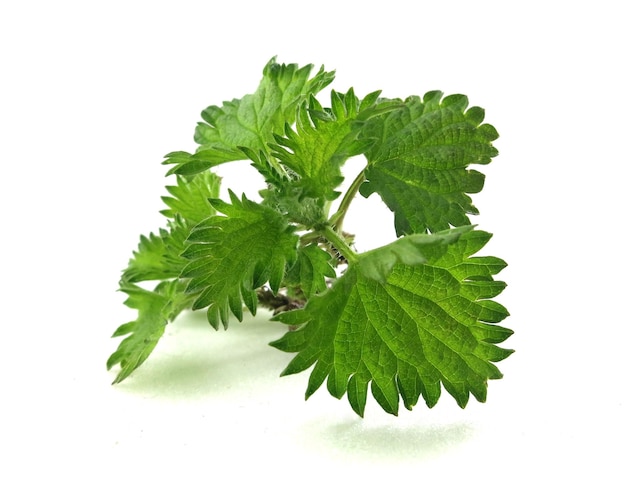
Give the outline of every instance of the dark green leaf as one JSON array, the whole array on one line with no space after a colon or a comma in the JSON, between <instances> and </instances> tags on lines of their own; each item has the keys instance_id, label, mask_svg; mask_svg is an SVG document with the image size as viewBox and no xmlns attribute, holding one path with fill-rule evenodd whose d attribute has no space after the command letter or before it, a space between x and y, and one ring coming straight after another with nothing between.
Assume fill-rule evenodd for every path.
<instances>
[{"instance_id":1,"label":"dark green leaf","mask_svg":"<svg viewBox=\"0 0 626 478\"><path fill-rule=\"evenodd\" d=\"M243 313L240 307L242 299L254 314L256 307L256 296L254 290L267 282L276 293L280 286L287 266L294 263L298 238L283 215L271 208L249 200L244 196L240 201L231 191L231 205L219 200L210 201L214 208L226 215L211 217L197 225L188 238L190 244L182 256L190 261L180 276L190 279L186 292L197 295L193 305L195 309L208 307L208 319L216 329L220 322L227 328L230 309L240 321Z\"/></svg>"},{"instance_id":2,"label":"dark green leaf","mask_svg":"<svg viewBox=\"0 0 626 478\"><path fill-rule=\"evenodd\" d=\"M443 93L434 91L426 94L423 100L418 97L408 98L404 107L370 120L363 134L378 138L376 142L366 154L369 163L365 173L367 181L361 186L361 193L367 197L376 191L395 214L396 231L398 235L439 231L454 226L469 225L470 221L467 215L478 213L468 194L480 192L485 178L482 173L467 168L471 164L488 164L498 151L490 143L498 137L492 125L480 124L484 116L484 110L475 107L467 109L468 101L464 95L453 95L443 98Z\"/></svg>"},{"instance_id":3,"label":"dark green leaf","mask_svg":"<svg viewBox=\"0 0 626 478\"><path fill-rule=\"evenodd\" d=\"M306 395L311 396L327 378L328 391L338 399L347 392L352 407L359 415L363 414L369 383L375 399L386 412L397 414L400 395L406 408L411 409L421 394L430 408L439 400L441 383L461 407L465 406L471 393L479 402L486 399L487 380L500 378L501 374L493 363L512 353L495 345L505 340L513 332L492 323L502 320L507 310L493 302L479 300L474 292L475 281L461 274L465 262L477 262L468 255L484 244L485 234L479 231L466 231L447 243L421 245L418 241L412 243L426 262L407 264L399 260L388 270L388 265L373 267L369 262L387 258L381 251L350 265L345 274L325 293L311 298L304 309L280 314L276 320L299 327L272 344L281 350L297 353L283 373L290 374L302 371L314 365ZM370 273L371 269L386 274L383 281ZM487 271L482 282L495 282ZM397 249L397 242L388 246L392 250Z\"/></svg>"}]
</instances>

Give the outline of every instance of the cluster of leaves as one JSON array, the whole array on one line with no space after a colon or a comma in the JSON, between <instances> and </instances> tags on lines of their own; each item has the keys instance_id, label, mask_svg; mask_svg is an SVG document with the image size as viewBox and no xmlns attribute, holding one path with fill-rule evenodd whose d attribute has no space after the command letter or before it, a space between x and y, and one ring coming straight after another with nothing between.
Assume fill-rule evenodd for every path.
<instances>
[{"instance_id":1,"label":"cluster of leaves","mask_svg":"<svg viewBox=\"0 0 626 478\"><path fill-rule=\"evenodd\" d=\"M507 265L496 257L476 256L492 235L475 229L468 216L478 212L468 195L482 190L484 175L469 166L489 163L498 152L491 143L499 136L493 126L483 123L484 109L468 106L467 97L435 91L405 99L382 99L378 90L359 99L351 88L346 93L330 92L330 107L323 107L315 96L333 80L334 74L321 69L311 78L312 66L280 65L273 58L266 66L257 92L204 110L195 132L196 153L172 152L165 159L177 181L163 198L168 225L157 234L144 236L122 276L120 289L129 296L125 304L138 310L137 319L118 328L113 336L126 336L107 362L108 368L121 365L115 383L125 379L149 356L167 326L184 308L204 309L213 328L227 327L231 315L242 321L244 306L254 315L259 305L275 309L274 320L290 325L288 332L270 345L295 355L282 374L298 373L313 366L305 396L310 396L326 381L328 391L338 399L346 394L354 411L363 416L368 390L385 411L397 415L400 401L410 410L421 395L429 408L439 400L442 385L463 408L472 394L479 402L486 399L487 380L502 377L494 363L507 357L512 351L497 346L513 332L497 324L509 315L505 308L493 300L506 286L492 277ZM343 220L356 194L368 197L376 192L394 214L397 241L360 254L353 249L351 235L343 231ZM219 199L219 179L210 169L224 162L248 161L267 181L259 203L229 191L229 202ZM342 195L337 190L346 160L364 154L368 164ZM143 281L158 281L154 289L143 288ZM340 200L335 213L329 214L335 200Z\"/></svg>"}]
</instances>

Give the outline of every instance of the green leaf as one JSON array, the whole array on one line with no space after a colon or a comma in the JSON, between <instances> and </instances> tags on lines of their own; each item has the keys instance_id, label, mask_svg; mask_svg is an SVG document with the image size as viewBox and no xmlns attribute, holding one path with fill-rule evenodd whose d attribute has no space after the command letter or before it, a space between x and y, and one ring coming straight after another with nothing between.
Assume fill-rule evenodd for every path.
<instances>
[{"instance_id":1,"label":"green leaf","mask_svg":"<svg viewBox=\"0 0 626 478\"><path fill-rule=\"evenodd\" d=\"M309 78L314 65L307 65L301 68L294 64L278 64L274 58L264 67L262 79L255 93L230 101L224 102L222 106L210 106L202 112L203 122L199 123L196 129L194 139L200 145L197 151L207 151L204 161L209 166L246 157L238 147L246 147L255 151L267 149L267 143L272 140L273 133L282 133L285 123L293 123L298 105L312 94L316 94L334 80L334 72L325 72L323 66L314 77Z\"/></svg>"},{"instance_id":2,"label":"green leaf","mask_svg":"<svg viewBox=\"0 0 626 478\"><path fill-rule=\"evenodd\" d=\"M387 256L382 251L370 256L362 255L328 291L309 300L305 308L281 314L275 320L300 327L271 344L278 349L297 353L282 374L291 374L300 372L314 365L306 393L307 398L326 381L329 392L338 399L347 393L352 408L362 417L370 384L373 397L385 411L397 415L400 396L406 409L412 409L421 394L429 407L434 406L440 397L441 383L461 407L465 406L471 393L479 401L486 401L487 379L496 379L503 376L493 363L503 359L513 352L494 345L505 340L512 332L495 324L508 316L506 309L492 300L504 287L504 283L493 280L492 273L502 265L492 266L493 261L469 257L483 246L490 236L480 231L466 231L453 237L457 242L441 239L438 246L414 244L426 262L409 264L397 262L389 271L387 266L376 267L367 263ZM386 274L382 282L367 270L377 270ZM472 279L474 267L479 269L480 280ZM397 243L391 243L389 250L397 249Z\"/></svg>"},{"instance_id":3,"label":"green leaf","mask_svg":"<svg viewBox=\"0 0 626 478\"><path fill-rule=\"evenodd\" d=\"M298 182L305 196L334 200L339 194L334 190L343 180L340 168L348 158L362 153L367 150L372 141L358 136L365 123L363 119L372 115L367 109L375 110L373 104L378 92L368 96L365 110L361 108L362 105L351 88L345 95L332 91L331 96L332 106L329 110L322 107L314 97L310 97L308 103L300 108L296 120L296 128L295 132L289 125L285 125L285 136L275 135L275 141L279 144L272 144L273 154L283 164L298 175Z\"/></svg>"},{"instance_id":4,"label":"green leaf","mask_svg":"<svg viewBox=\"0 0 626 478\"><path fill-rule=\"evenodd\" d=\"M123 282L139 282L149 280L161 280L177 278L187 262L184 258L180 257L185 247L184 243L190 231L190 227L179 217L175 217L173 221L169 222L168 227L160 229L159 234L152 233L148 236L141 235L139 244L122 276Z\"/></svg>"},{"instance_id":5,"label":"green leaf","mask_svg":"<svg viewBox=\"0 0 626 478\"><path fill-rule=\"evenodd\" d=\"M327 289L326 278L336 278L336 273L330 262L332 258L328 253L315 244L310 244L306 246L299 248L297 258L293 266L288 272L285 281L289 286L297 288L302 292L305 298L309 298Z\"/></svg>"},{"instance_id":6,"label":"green leaf","mask_svg":"<svg viewBox=\"0 0 626 478\"><path fill-rule=\"evenodd\" d=\"M274 187L270 186L268 189L260 191L264 204L276 210L287 217L291 222L303 225L308 229L317 229L323 225L327 220L325 207L328 205L325 200L319 198L305 197L303 188L299 186L297 182L286 182L279 187Z\"/></svg>"},{"instance_id":7,"label":"green leaf","mask_svg":"<svg viewBox=\"0 0 626 478\"><path fill-rule=\"evenodd\" d=\"M464 95L454 95L444 98L441 92L435 91L426 94L423 99L412 97L406 100L404 108L397 109L369 121L363 133L378 140L366 154L368 165L365 171L366 180L359 191L366 197L376 192L395 214L396 235L439 231L451 227L471 224L467 214L478 214L468 194L480 192L484 182L484 174L467 168L471 164L487 164L498 153L491 143L499 136L491 125L483 124L484 111L476 106L467 110L468 100Z\"/></svg>"},{"instance_id":8,"label":"green leaf","mask_svg":"<svg viewBox=\"0 0 626 478\"><path fill-rule=\"evenodd\" d=\"M275 188L281 187L285 183L290 181L290 176L288 171L287 171L270 155L261 150L257 152L245 147L240 147L240 150L244 153L247 158L251 159L253 167L263 175L268 186Z\"/></svg>"},{"instance_id":9,"label":"green leaf","mask_svg":"<svg viewBox=\"0 0 626 478\"><path fill-rule=\"evenodd\" d=\"M216 146L212 148L198 151L194 154L183 152L176 152L167 154L162 164L176 164L167 173L167 175L176 174L186 176L192 176L200 173L214 166L224 163L236 160L244 159L246 157L239 151Z\"/></svg>"},{"instance_id":10,"label":"green leaf","mask_svg":"<svg viewBox=\"0 0 626 478\"><path fill-rule=\"evenodd\" d=\"M118 364L122 367L113 383L119 383L126 378L147 359L163 334L167 323L172 320L185 308L189 305L190 299L184 292L178 280L161 282L154 291L148 291L136 285L122 281L120 290L129 295L125 302L127 306L138 310L138 318L134 321L122 325L114 332L113 337L118 337L128 335L119 345L117 349L109 358L107 362L107 370Z\"/></svg>"},{"instance_id":11,"label":"green leaf","mask_svg":"<svg viewBox=\"0 0 626 478\"><path fill-rule=\"evenodd\" d=\"M384 282L388 274L396 264L414 265L426 263L428 258L431 262L436 258L446 253L449 244L458 240L461 234L473 229L473 226L465 226L433 234L416 234L405 236L385 246L361 254L359 260L359 267L364 275L377 281Z\"/></svg>"},{"instance_id":12,"label":"green leaf","mask_svg":"<svg viewBox=\"0 0 626 478\"><path fill-rule=\"evenodd\" d=\"M188 178L177 176L177 185L165 186L171 196L162 196L162 200L169 208L160 212L168 218L174 218L177 214L190 224L195 224L216 213L209 202L209 198L215 198L219 196L220 178L216 175L209 171Z\"/></svg>"},{"instance_id":13,"label":"green leaf","mask_svg":"<svg viewBox=\"0 0 626 478\"><path fill-rule=\"evenodd\" d=\"M225 329L228 325L229 310L242 321L242 300L254 315L257 302L255 289L268 282L274 293L278 291L287 266L295 261L298 237L284 216L273 209L248 200L245 196L240 200L230 191L231 205L219 200L210 200L213 207L224 215L211 217L195 226L188 239L190 244L182 255L190 261L181 273L181 277L190 279L186 292L198 295L193 304L194 309L208 307L208 320L217 330L220 320Z\"/></svg>"},{"instance_id":14,"label":"green leaf","mask_svg":"<svg viewBox=\"0 0 626 478\"><path fill-rule=\"evenodd\" d=\"M220 178L209 171L189 179L178 177L176 185L165 187L172 196L165 196L161 198L169 208L160 212L170 219L166 228L161 228L158 234L152 233L148 236L141 235L139 244L122 276L122 280L126 282L139 282L147 280L161 280L178 278L180 273L187 262L181 255L186 246L185 242L193 226L197 223L216 213L208 199L219 195Z\"/></svg>"}]
</instances>

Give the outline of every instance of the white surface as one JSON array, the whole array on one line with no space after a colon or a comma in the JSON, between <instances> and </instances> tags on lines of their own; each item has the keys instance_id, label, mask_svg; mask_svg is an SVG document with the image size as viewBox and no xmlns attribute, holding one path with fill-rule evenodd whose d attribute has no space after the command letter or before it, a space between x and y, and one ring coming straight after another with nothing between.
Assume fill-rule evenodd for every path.
<instances>
[{"instance_id":1,"label":"white surface","mask_svg":"<svg viewBox=\"0 0 626 478\"><path fill-rule=\"evenodd\" d=\"M53 471L68 476L171 476L267 474L297 477L341 472L388 473L478 476L570 476L574 471L593 476L623 476L624 385L623 230L624 99L623 48L625 40L617 2L328 2L204 2L5 2L0 8L0 110L3 302L0 348L3 369L0 414L1 476L49 476ZM174 150L191 150L194 125L203 107L253 91L266 61L275 54L281 62L313 63L337 70L336 90L354 86L358 95L382 88L386 96L420 95L431 89L468 94L471 104L483 106L500 133L498 158L486 168L486 187L474 200L481 213L475 222L495 235L488 250L511 264L500 276L510 287L499 297L513 315L503 324L517 331L505 344L518 352L500 364L506 378L490 383L488 402L459 409L446 397L431 411L420 405L396 418L384 414L370 397L364 421L321 389L307 403L302 399L308 375L277 378L290 357L265 345L283 333L282 326L255 318L214 333L199 314L187 314L171 327L151 358L129 380L114 388L103 364L117 343L108 336L119 324L134 318L114 288L139 235L160 227L165 168L159 165L162 155ZM347 218L351 230L381 230L371 202L365 202ZM386 238L358 235L364 249ZM236 176L238 188L249 176Z\"/></svg>"}]
</instances>

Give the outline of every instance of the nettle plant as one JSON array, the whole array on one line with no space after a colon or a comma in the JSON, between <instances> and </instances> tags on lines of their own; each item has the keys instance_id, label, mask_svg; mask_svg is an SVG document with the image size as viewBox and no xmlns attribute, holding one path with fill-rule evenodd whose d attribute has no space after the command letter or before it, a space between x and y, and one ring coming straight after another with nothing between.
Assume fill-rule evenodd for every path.
<instances>
[{"instance_id":1,"label":"nettle plant","mask_svg":"<svg viewBox=\"0 0 626 478\"><path fill-rule=\"evenodd\" d=\"M206 309L211 326L227 328L231 315L241 321L245 308L254 316L259 306L274 310L273 320L289 325L284 336L269 345L295 355L282 374L294 374L313 367L305 394L307 398L325 382L332 397L347 397L354 411L363 417L368 391L386 412L397 415L400 399L408 410L422 397L429 408L437 404L443 386L463 408L471 394L480 402L486 401L487 381L503 376L494 364L513 353L497 346L513 333L497 324L509 315L505 308L493 300L506 286L492 277L507 265L497 257L476 255L492 236L473 227L468 216L479 213L468 195L482 190L485 175L468 167L487 164L498 153L491 143L499 136L493 126L483 123L484 109L468 106L467 96L433 91L403 100L381 98L379 90L358 99L353 90L330 93L330 107L323 107L315 96L334 80L334 73L321 69L311 78L313 66L280 65L273 58L265 67L257 92L204 110L194 133L198 151L168 153L165 162L176 179L164 198L167 227L142 238L121 278L120 288L128 297L125 304L139 312L136 320L118 327L113 337L127 336L108 360L107 367L121 366L114 383L121 382L147 359L167 327L184 309ZM394 214L397 241L362 253L354 250L354 237L343 229L344 218L356 194L368 197L376 193ZM259 203L229 191L229 201L219 199L220 178L210 169L228 161L248 161L267 183ZM343 183L342 167L352 156L364 155L368 163L341 195L336 189ZM143 281L159 281L155 288L147 288Z\"/></svg>"}]
</instances>

